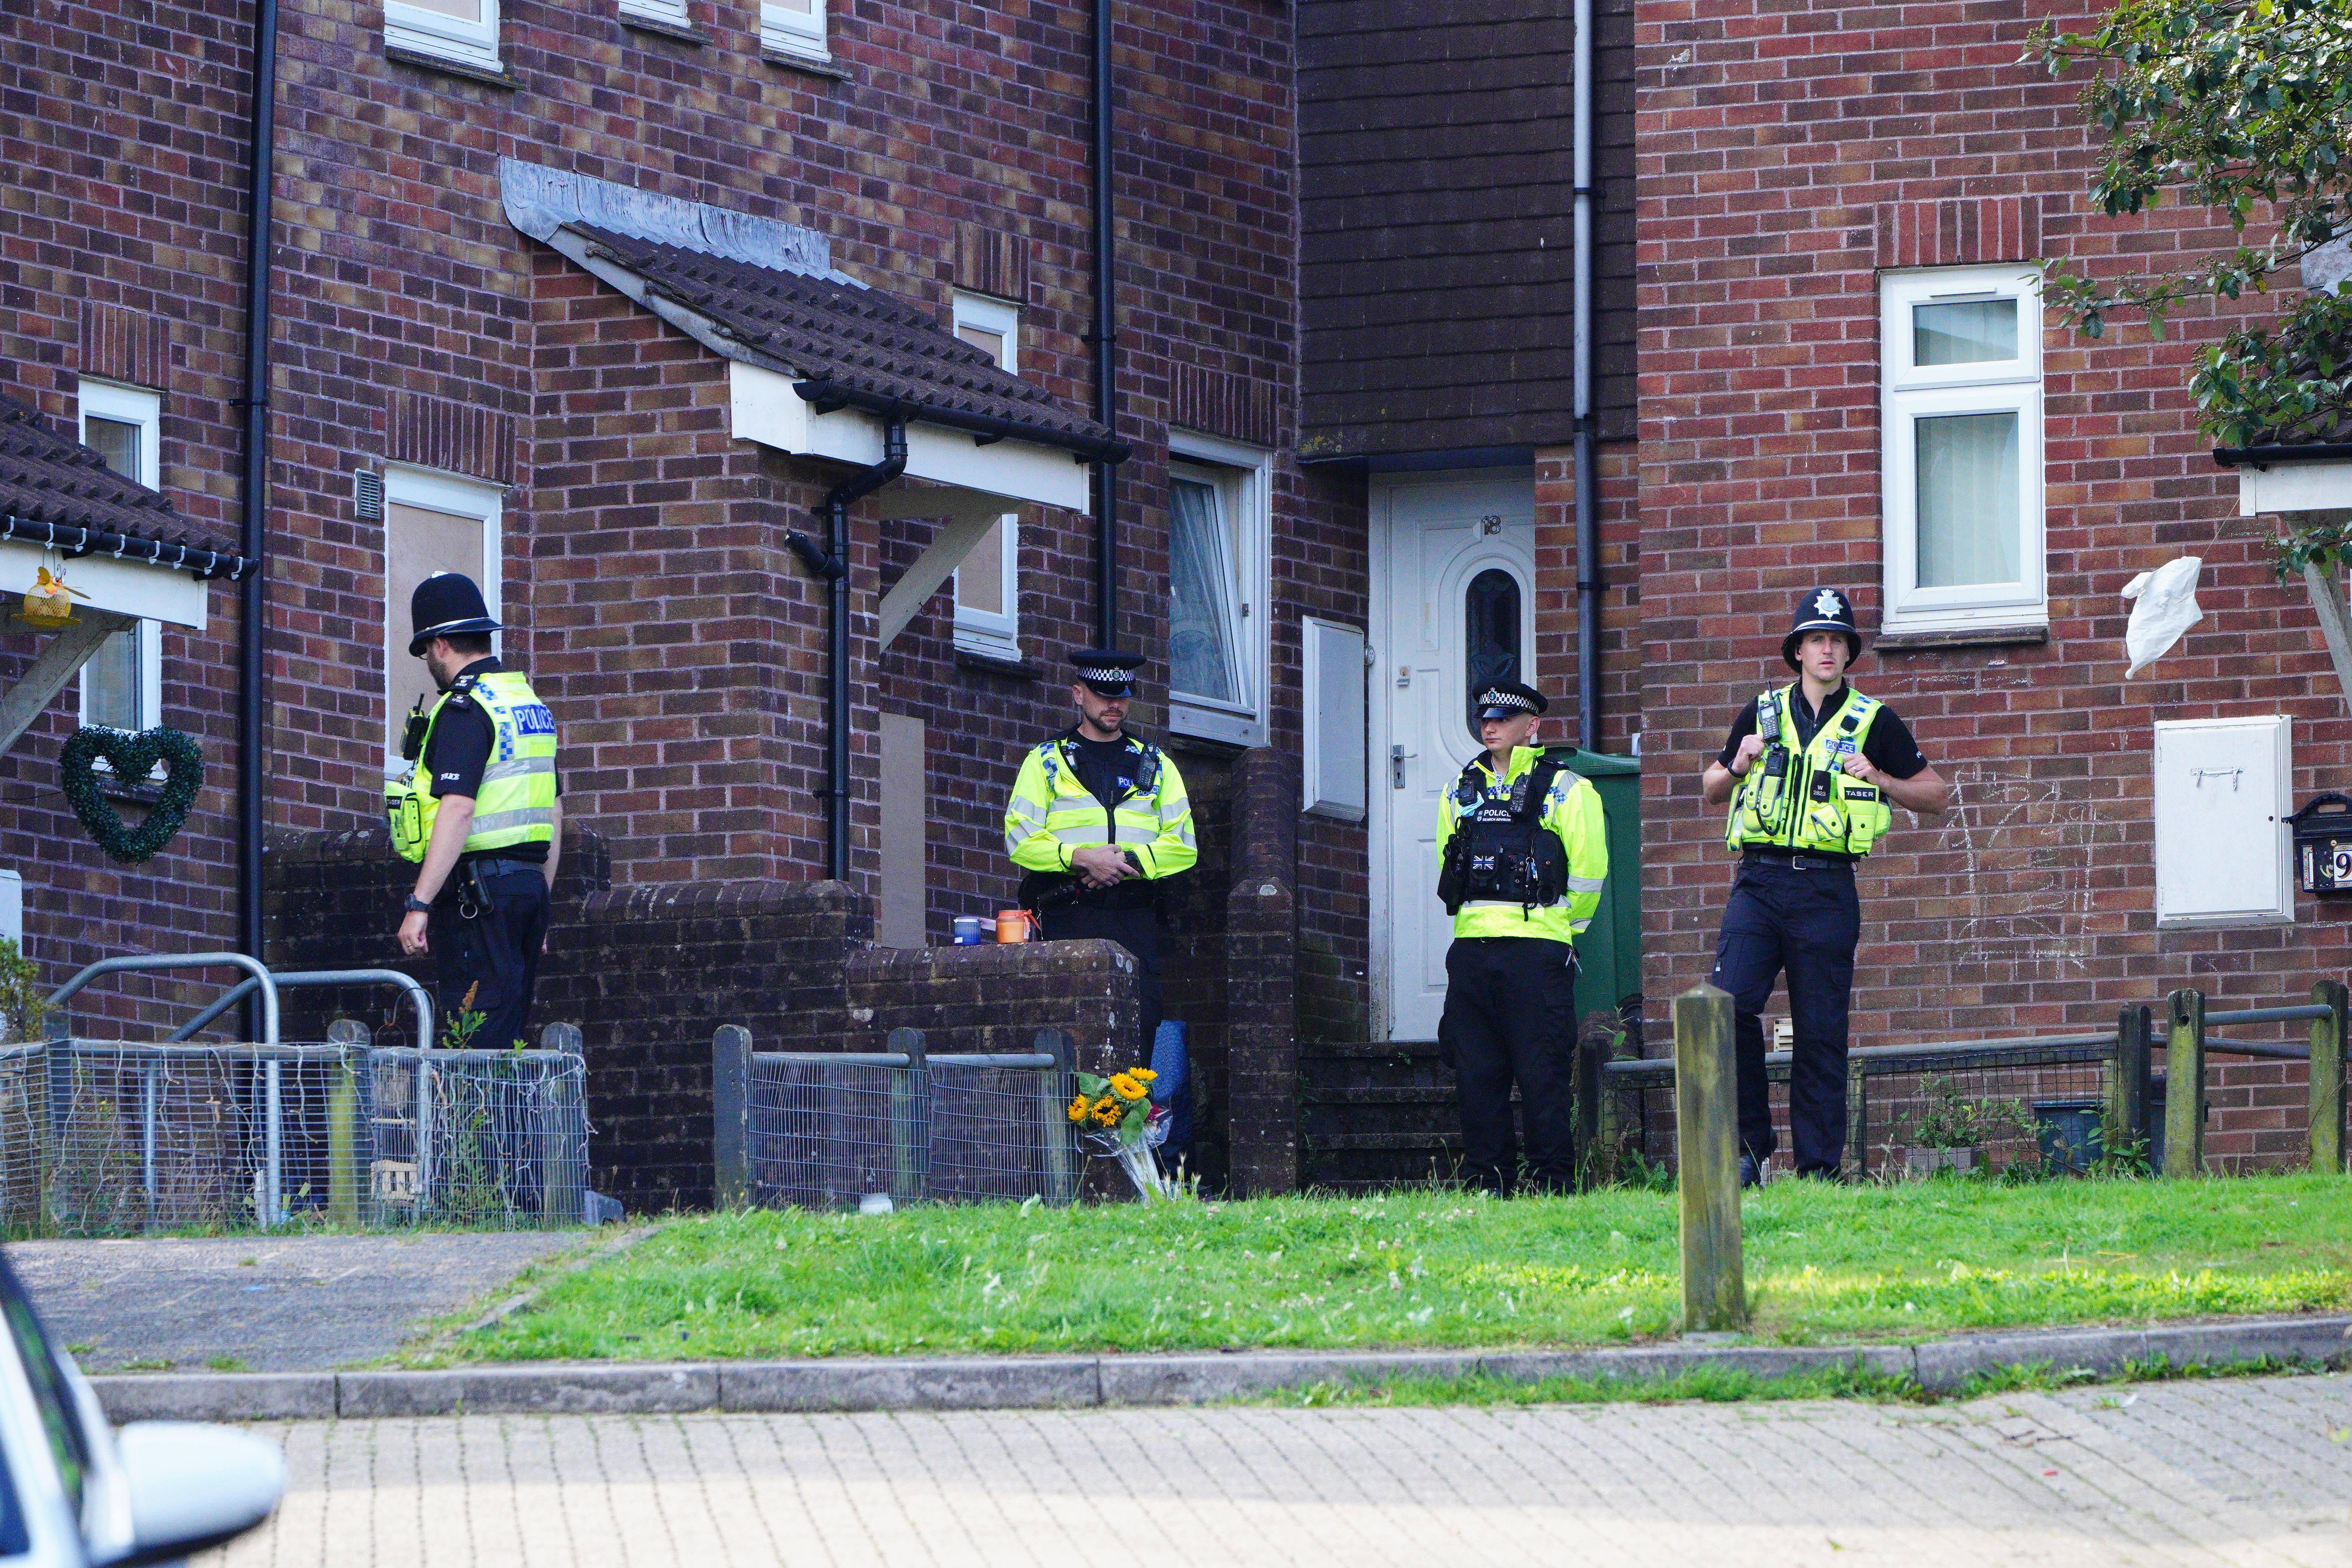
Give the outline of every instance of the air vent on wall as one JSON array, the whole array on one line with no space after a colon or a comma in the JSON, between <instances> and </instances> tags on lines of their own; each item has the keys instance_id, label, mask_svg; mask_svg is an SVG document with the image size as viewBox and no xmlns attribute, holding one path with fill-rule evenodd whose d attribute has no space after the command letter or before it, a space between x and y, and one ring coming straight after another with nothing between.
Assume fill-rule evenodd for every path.
<instances>
[{"instance_id":1,"label":"air vent on wall","mask_svg":"<svg viewBox=\"0 0 2352 1568\"><path fill-rule=\"evenodd\" d=\"M360 521L381 521L383 516L383 482L382 473L371 470L359 470L354 475L354 493L356 514Z\"/></svg>"}]
</instances>

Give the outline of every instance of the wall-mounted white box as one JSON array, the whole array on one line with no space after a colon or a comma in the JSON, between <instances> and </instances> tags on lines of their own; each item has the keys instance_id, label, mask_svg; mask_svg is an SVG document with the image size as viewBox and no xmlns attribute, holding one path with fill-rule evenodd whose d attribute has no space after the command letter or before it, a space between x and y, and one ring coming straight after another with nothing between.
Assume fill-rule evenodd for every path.
<instances>
[{"instance_id":1,"label":"wall-mounted white box","mask_svg":"<svg viewBox=\"0 0 2352 1568\"><path fill-rule=\"evenodd\" d=\"M1367 745L1366 637L1360 628L1312 616L1301 617L1304 757L1302 810L1350 822L1364 821L1367 805Z\"/></svg>"},{"instance_id":2,"label":"wall-mounted white box","mask_svg":"<svg viewBox=\"0 0 2352 1568\"><path fill-rule=\"evenodd\" d=\"M2284 714L2248 718L2160 721L2155 727L2153 812L2157 916L2159 928L2235 926L2292 922L2294 893L2290 864L2291 721Z\"/></svg>"}]
</instances>

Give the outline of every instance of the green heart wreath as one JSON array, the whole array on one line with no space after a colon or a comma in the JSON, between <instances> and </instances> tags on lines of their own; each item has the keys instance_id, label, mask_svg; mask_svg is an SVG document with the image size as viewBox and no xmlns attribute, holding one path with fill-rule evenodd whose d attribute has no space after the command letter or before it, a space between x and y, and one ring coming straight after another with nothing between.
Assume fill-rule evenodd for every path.
<instances>
[{"instance_id":1,"label":"green heart wreath","mask_svg":"<svg viewBox=\"0 0 2352 1568\"><path fill-rule=\"evenodd\" d=\"M115 860L136 864L148 860L163 848L181 829L203 784L204 763L199 743L184 732L162 727L137 732L101 726L79 728L66 742L58 757L62 788L68 805L99 847ZM129 827L104 794L93 763L103 756L118 781L145 781L159 762L166 765L166 778L160 794L137 828Z\"/></svg>"}]
</instances>

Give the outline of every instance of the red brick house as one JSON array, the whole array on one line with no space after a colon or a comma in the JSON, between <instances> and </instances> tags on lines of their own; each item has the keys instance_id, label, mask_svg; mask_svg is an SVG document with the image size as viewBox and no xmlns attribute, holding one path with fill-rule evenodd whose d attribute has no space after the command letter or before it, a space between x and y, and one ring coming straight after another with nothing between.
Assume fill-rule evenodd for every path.
<instances>
[{"instance_id":1,"label":"red brick house","mask_svg":"<svg viewBox=\"0 0 2352 1568\"><path fill-rule=\"evenodd\" d=\"M1378 0L1192 0L1177 6L476 0L278 5L258 622L218 583L203 627L161 632L138 721L198 734L214 779L182 839L143 869L105 862L61 810L49 758L80 715L66 698L0 765L0 858L25 872L27 947L57 974L110 952L270 944L279 963L382 957L394 900L374 822L389 735L416 679L397 650L409 584L436 566L476 567L563 731L568 819L583 829L546 1011L586 1025L601 1124L651 1148L694 1114L713 1024L840 1039L920 1015L934 1027L1108 1026L1115 973L918 951L1010 899L1001 805L1021 749L1066 721L1059 652L1108 629L1157 661L1140 720L1192 781L1205 857L1170 914L1171 1012L1196 1026L1212 1177L1251 1191L1346 1175L1350 1150L1412 1175L1428 1163L1442 928L1427 889L1430 803L1474 746L1459 711L1470 681L1516 665L1554 697L1554 736L1643 761L1642 927L1647 1010L1705 975L1729 863L1696 780L1733 711L1764 679L1794 594L1822 580L1854 590L1874 645L1856 680L1901 709L1960 796L1943 826L1904 829L1871 867L1857 1037L1871 1042L2093 1024L2177 984L2271 998L2345 964L2335 910L2266 884L2245 908L2199 907L2200 872L2159 896L2155 722L2271 718L2262 784L2300 800L2341 773L2347 734L2316 636L2193 429L2184 342L2084 344L2037 326L2023 267L2047 253L2126 259L2213 241L2194 214L2116 226L2084 209L2095 150L2064 85L2014 64L2035 13L2021 5L1843 9L1484 0L1439 17ZM3 20L1 388L66 434L131 410L159 455L152 483L191 525L228 540L247 520L247 212L256 62L248 8L97 0ZM2205 623L2138 679L2122 679L2123 583L2181 552L2203 554ZM2011 357L1939 375L1890 321L1940 304L2012 313ZM599 1183L643 1203L695 1198L709 1177L689 1138L654 1173ZM1346 1087L1377 1068L1428 1088L1417 1117L1380 1127ZM837 611L827 495L897 450L905 472L845 507ZM1917 434L1983 481L1920 510ZM155 1023L196 993L125 986L110 1005ZM2214 1152L2280 1154L2251 1113ZM246 800L270 847L239 846ZM264 680L239 679L248 629Z\"/></svg>"}]
</instances>

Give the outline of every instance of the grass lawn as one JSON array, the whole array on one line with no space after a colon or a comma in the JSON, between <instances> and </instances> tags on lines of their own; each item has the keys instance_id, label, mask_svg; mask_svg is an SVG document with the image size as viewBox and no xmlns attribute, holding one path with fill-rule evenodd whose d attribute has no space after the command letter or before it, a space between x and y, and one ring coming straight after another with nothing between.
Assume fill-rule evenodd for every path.
<instances>
[{"instance_id":1,"label":"grass lawn","mask_svg":"<svg viewBox=\"0 0 2352 1568\"><path fill-rule=\"evenodd\" d=\"M628 1252L569 1271L543 1265L544 1294L533 1307L417 1361L719 1358L845 1354L1583 1344L1641 1340L1672 1331L1678 1301L1676 1217L1672 1195L1619 1189L1579 1197L1496 1201L1458 1193L1084 1207L936 1206L877 1217L784 1211L679 1217ZM2352 1307L2352 1179L2286 1175L2187 1182L2096 1180L2008 1186L1956 1178L1869 1188L1782 1181L1744 1201L1747 1264L1757 1338L1788 1342L1929 1337L1953 1330Z\"/></svg>"}]
</instances>

